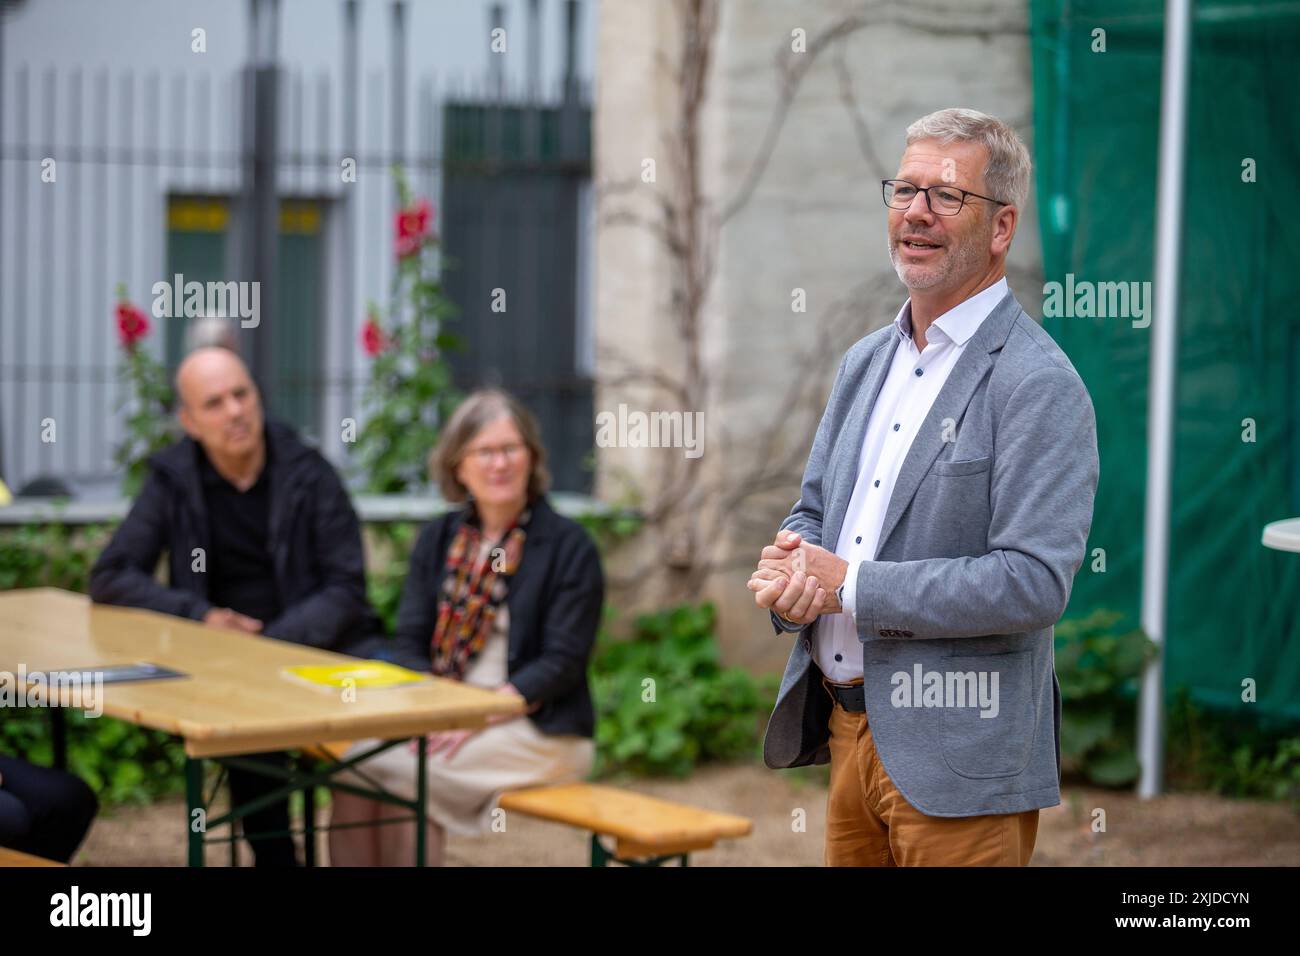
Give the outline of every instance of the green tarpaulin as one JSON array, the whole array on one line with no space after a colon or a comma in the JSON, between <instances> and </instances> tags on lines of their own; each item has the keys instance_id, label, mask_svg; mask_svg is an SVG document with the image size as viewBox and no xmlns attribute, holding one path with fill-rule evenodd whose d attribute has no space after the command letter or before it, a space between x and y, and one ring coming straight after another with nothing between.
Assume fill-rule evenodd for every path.
<instances>
[{"instance_id":1,"label":"green tarpaulin","mask_svg":"<svg viewBox=\"0 0 1300 956\"><path fill-rule=\"evenodd\" d=\"M1201 705L1242 707L1242 680L1255 679L1259 713L1292 721L1300 717L1300 555L1265 549L1259 539L1266 522L1300 515L1300 82L1300 3L1217 2L1193 5L1178 339L1168 613L1165 675L1168 693L1184 686ZM1152 301L1147 297L1145 319L1121 297L1152 281L1164 6L1150 0L1031 0L1036 170L1046 281L1061 283L1061 300L1044 303L1044 326L1070 355L1092 394L1098 421L1101 474L1087 560L1077 576L1067 618L1102 607L1120 611L1137 627L1141 600L1148 377ZM1093 570L1095 549L1104 549L1105 571ZM1076 297L1067 308L1055 308L1072 288ZM1081 294L1098 293L1090 309Z\"/></svg>"}]
</instances>

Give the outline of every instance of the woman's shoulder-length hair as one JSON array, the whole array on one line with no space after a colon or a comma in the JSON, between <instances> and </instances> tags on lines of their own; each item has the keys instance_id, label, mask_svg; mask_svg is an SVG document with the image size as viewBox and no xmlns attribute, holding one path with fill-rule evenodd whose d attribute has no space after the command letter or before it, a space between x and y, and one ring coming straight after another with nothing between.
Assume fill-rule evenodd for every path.
<instances>
[{"instance_id":1,"label":"woman's shoulder-length hair","mask_svg":"<svg viewBox=\"0 0 1300 956\"><path fill-rule=\"evenodd\" d=\"M474 390L459 404L442 429L439 440L429 456L428 463L430 476L438 485L446 501L460 504L468 499L468 489L456 478L455 470L463 457L465 449L482 428L505 416L513 421L529 451L531 463L527 493L529 503L534 502L549 490L551 478L546 463L546 453L535 416L519 401L503 389L493 387Z\"/></svg>"}]
</instances>

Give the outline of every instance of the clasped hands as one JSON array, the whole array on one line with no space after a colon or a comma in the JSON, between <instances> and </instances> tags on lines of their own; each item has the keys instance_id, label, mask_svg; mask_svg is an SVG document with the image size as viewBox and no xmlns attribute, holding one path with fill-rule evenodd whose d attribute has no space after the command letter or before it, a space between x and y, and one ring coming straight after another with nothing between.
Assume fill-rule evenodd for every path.
<instances>
[{"instance_id":1,"label":"clasped hands","mask_svg":"<svg viewBox=\"0 0 1300 956\"><path fill-rule=\"evenodd\" d=\"M847 574L848 562L823 548L803 541L798 533L789 531L778 532L774 544L763 548L757 567L747 584L748 589L755 594L755 602L760 608L769 609L790 623L801 625L810 623L823 613L839 613L842 609L835 593Z\"/></svg>"},{"instance_id":2,"label":"clasped hands","mask_svg":"<svg viewBox=\"0 0 1300 956\"><path fill-rule=\"evenodd\" d=\"M212 607L205 614L202 622L206 625L225 629L236 630L252 634L260 634L264 625L262 621L242 614L228 608L220 607Z\"/></svg>"}]
</instances>

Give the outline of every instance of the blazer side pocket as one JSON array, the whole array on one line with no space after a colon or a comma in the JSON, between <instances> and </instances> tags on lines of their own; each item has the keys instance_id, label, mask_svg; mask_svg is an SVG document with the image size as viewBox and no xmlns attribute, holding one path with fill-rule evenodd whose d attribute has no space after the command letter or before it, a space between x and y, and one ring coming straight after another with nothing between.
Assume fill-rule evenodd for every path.
<instances>
[{"instance_id":1,"label":"blazer side pocket","mask_svg":"<svg viewBox=\"0 0 1300 956\"><path fill-rule=\"evenodd\" d=\"M946 686L951 683L961 700L945 700L941 715L941 745L944 760L952 771L964 777L982 779L1015 776L1023 771L1031 759L1036 727L1032 681L1032 657L1028 650L1000 654L957 656L939 659L948 672L944 674ZM980 696L993 691L993 701L981 701ZM993 674L998 684L993 686Z\"/></svg>"}]
</instances>

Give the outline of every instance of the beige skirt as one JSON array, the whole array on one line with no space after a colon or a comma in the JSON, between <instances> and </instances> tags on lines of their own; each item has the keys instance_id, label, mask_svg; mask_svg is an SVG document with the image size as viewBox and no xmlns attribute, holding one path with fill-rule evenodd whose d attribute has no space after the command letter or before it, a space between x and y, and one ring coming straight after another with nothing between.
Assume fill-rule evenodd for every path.
<instances>
[{"instance_id":1,"label":"beige skirt","mask_svg":"<svg viewBox=\"0 0 1300 956\"><path fill-rule=\"evenodd\" d=\"M578 735L555 735L541 732L528 716L520 716L504 723L488 726L472 735L449 760L444 750L426 757L427 811L430 819L452 834L470 836L490 832L498 799L503 792L537 785L576 782L590 775L596 755L593 739ZM363 778L350 773L339 778L361 784L374 781L398 797L415 800L417 755L403 743L357 766ZM504 624L489 640L465 674L465 682L493 689L506 681L507 641ZM378 744L377 740L357 741L348 752L349 757Z\"/></svg>"}]
</instances>

